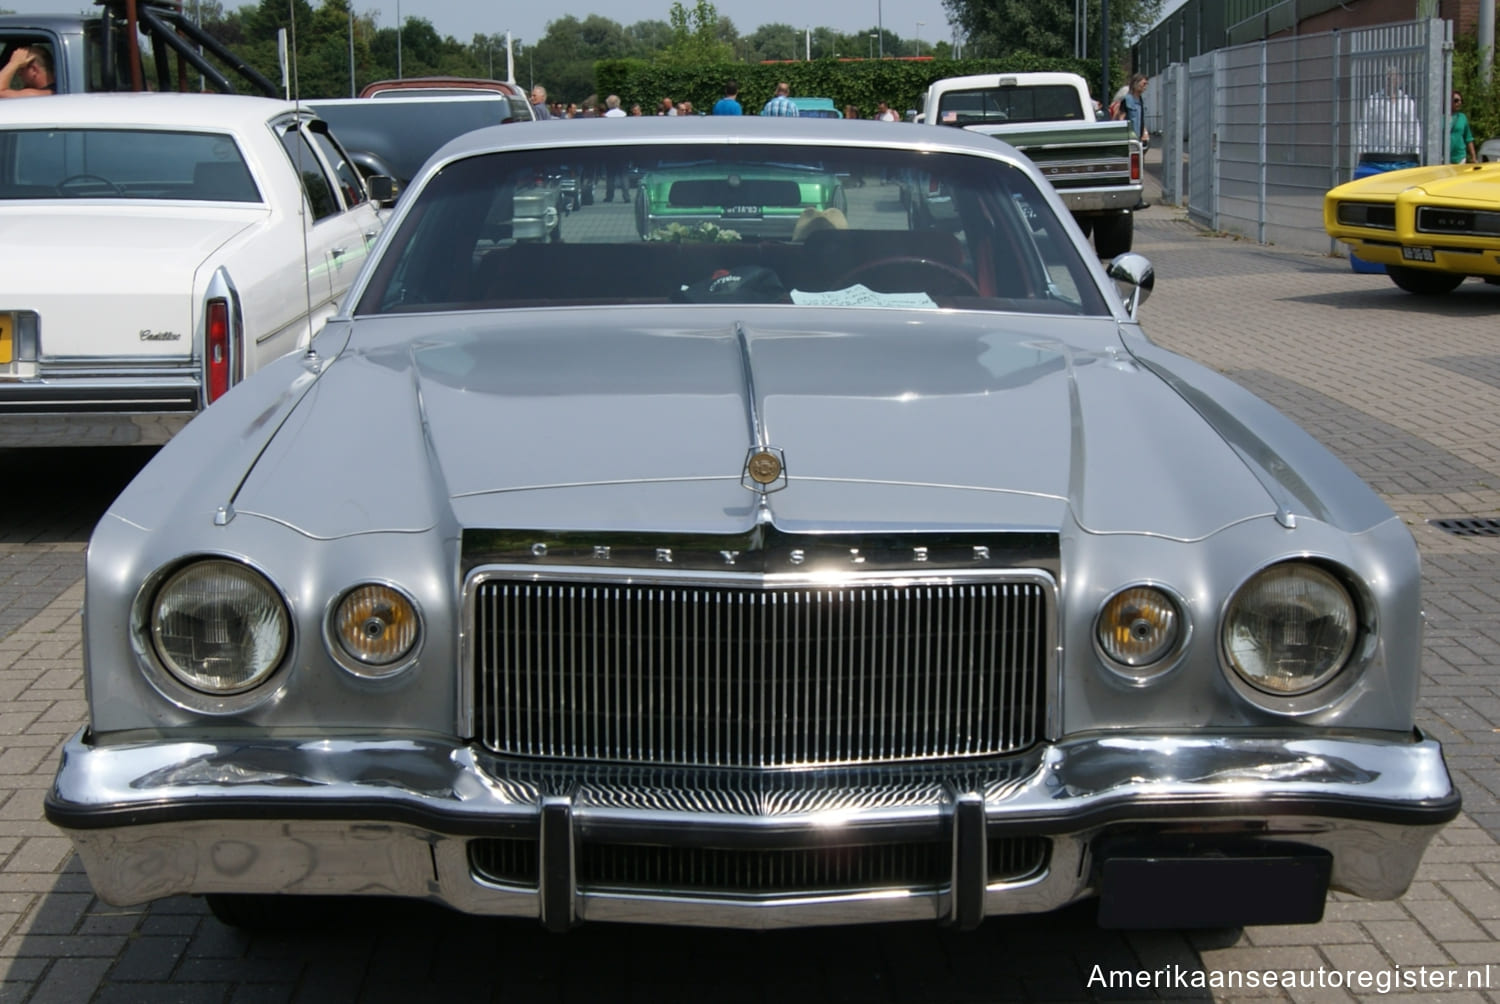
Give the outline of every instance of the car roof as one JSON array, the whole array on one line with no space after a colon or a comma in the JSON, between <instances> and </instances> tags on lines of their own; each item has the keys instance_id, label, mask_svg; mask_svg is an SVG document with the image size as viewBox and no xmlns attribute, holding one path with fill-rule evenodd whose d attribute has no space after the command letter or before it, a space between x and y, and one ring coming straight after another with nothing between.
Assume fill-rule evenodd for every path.
<instances>
[{"instance_id":1,"label":"car roof","mask_svg":"<svg viewBox=\"0 0 1500 1004\"><path fill-rule=\"evenodd\" d=\"M514 126L493 126L467 133L449 142L440 151L445 157L501 150L636 144L667 145L675 143L785 143L790 146L903 147L922 150L950 151L988 156L1019 156L999 139L957 129L929 127L892 130L890 123L871 120L753 116L654 116L540 121Z\"/></svg>"},{"instance_id":2,"label":"car roof","mask_svg":"<svg viewBox=\"0 0 1500 1004\"><path fill-rule=\"evenodd\" d=\"M472 78L452 76L426 76L377 81L367 84L360 92L360 97L394 97L404 91L463 91L509 95L524 95L524 91L517 84L485 78Z\"/></svg>"},{"instance_id":3,"label":"car roof","mask_svg":"<svg viewBox=\"0 0 1500 1004\"><path fill-rule=\"evenodd\" d=\"M189 129L235 130L259 126L280 115L295 112L298 106L290 101L244 95L122 92L116 93L67 94L29 100L6 101L5 125L85 125L127 128L158 127Z\"/></svg>"},{"instance_id":4,"label":"car roof","mask_svg":"<svg viewBox=\"0 0 1500 1004\"><path fill-rule=\"evenodd\" d=\"M11 29L34 28L54 31L60 34L80 33L86 21L97 19L98 15L81 14L30 13L0 13L0 29Z\"/></svg>"},{"instance_id":5,"label":"car roof","mask_svg":"<svg viewBox=\"0 0 1500 1004\"><path fill-rule=\"evenodd\" d=\"M1029 85L1075 84L1082 79L1080 75L1068 72L1050 71L1028 71L1026 72L996 73L944 78L933 82L931 86L935 88L952 89L986 87L999 87L1004 79L1014 81L1023 75Z\"/></svg>"}]
</instances>

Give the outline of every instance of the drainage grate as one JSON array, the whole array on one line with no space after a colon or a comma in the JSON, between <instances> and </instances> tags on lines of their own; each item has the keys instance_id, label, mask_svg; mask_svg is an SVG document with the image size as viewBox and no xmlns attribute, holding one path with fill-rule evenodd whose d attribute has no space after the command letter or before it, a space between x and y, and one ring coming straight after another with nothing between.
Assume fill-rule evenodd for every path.
<instances>
[{"instance_id":1,"label":"drainage grate","mask_svg":"<svg viewBox=\"0 0 1500 1004\"><path fill-rule=\"evenodd\" d=\"M1500 518L1450 518L1428 520L1429 524L1445 532L1460 536L1500 536Z\"/></svg>"}]
</instances>

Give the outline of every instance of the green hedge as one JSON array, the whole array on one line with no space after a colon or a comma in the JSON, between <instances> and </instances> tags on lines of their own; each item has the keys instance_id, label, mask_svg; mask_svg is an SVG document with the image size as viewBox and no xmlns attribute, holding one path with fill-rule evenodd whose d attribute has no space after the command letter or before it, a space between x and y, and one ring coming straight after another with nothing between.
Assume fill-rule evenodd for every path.
<instances>
[{"instance_id":1,"label":"green hedge","mask_svg":"<svg viewBox=\"0 0 1500 1004\"><path fill-rule=\"evenodd\" d=\"M859 60L824 59L753 64L737 63L684 67L639 60L607 60L595 64L595 78L599 95L617 94L625 107L637 102L650 115L664 97L691 101L696 112L708 112L723 93L724 82L732 79L739 83L739 98L747 113L756 113L771 96L778 81L788 81L794 96L830 97L841 110L852 103L864 118L873 115L878 102L885 101L900 114L909 109L918 109L931 81L972 74L1041 71L1079 72L1093 89L1100 69L1096 61L1018 56L1005 59Z\"/></svg>"}]
</instances>

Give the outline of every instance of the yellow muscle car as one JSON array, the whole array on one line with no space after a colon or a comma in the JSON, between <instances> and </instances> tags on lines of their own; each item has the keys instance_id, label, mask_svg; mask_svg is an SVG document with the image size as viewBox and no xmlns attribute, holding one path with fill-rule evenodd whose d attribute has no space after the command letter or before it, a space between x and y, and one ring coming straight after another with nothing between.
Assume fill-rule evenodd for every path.
<instances>
[{"instance_id":1,"label":"yellow muscle car","mask_svg":"<svg viewBox=\"0 0 1500 1004\"><path fill-rule=\"evenodd\" d=\"M1384 265L1392 281L1403 290L1428 296L1449 293L1471 275L1492 283L1500 282L1500 163L1426 166L1371 175L1334 188L1324 196L1324 223L1329 235L1345 243L1360 259Z\"/></svg>"}]
</instances>

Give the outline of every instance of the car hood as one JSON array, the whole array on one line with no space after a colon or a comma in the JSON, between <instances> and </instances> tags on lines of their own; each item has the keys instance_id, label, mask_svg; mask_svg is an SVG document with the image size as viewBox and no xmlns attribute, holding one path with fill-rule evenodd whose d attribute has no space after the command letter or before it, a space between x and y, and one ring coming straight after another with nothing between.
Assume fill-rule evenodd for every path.
<instances>
[{"instance_id":1,"label":"car hood","mask_svg":"<svg viewBox=\"0 0 1500 1004\"><path fill-rule=\"evenodd\" d=\"M1481 202L1492 205L1500 200L1500 164L1475 165L1436 165L1378 173L1346 183L1330 193L1336 198L1382 197L1394 198L1412 189L1419 189L1434 198Z\"/></svg>"},{"instance_id":2,"label":"car hood","mask_svg":"<svg viewBox=\"0 0 1500 1004\"><path fill-rule=\"evenodd\" d=\"M26 251L12 256L5 269L5 307L33 310L42 318L43 350L50 356L187 354L191 348L192 297L195 272L217 249L265 216L264 208L205 211L203 207L123 206L48 203L0 208L0 243ZM145 330L180 336L169 340L143 340L138 334ZM101 330L110 323L118 324L119 332Z\"/></svg>"},{"instance_id":3,"label":"car hood","mask_svg":"<svg viewBox=\"0 0 1500 1004\"><path fill-rule=\"evenodd\" d=\"M1234 522L1275 513L1269 494L1213 429L1169 387L1123 350L1114 320L891 311L827 310L831 328L817 327L818 311L767 310L737 320L722 310L676 310L698 322L672 327L624 322L617 311L571 311L561 320L534 313L496 323L490 314L455 327L452 317L360 320L349 348L329 367L261 456L235 501L236 511L269 517L320 538L380 529L417 531L454 519L461 526L739 533L754 522L762 504L782 529L1060 529L1069 512L1085 530L1200 538ZM746 487L746 460L758 440L782 453L787 477L766 496Z\"/></svg>"}]
</instances>

